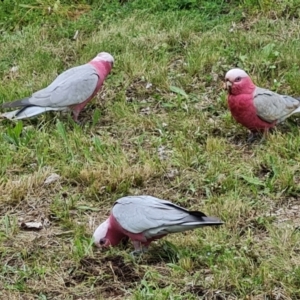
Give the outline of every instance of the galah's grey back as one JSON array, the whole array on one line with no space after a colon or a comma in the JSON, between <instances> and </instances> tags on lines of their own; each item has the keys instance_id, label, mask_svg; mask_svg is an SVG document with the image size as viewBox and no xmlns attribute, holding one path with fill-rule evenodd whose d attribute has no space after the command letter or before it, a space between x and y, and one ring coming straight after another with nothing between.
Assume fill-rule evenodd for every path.
<instances>
[{"instance_id":1,"label":"galah's grey back","mask_svg":"<svg viewBox=\"0 0 300 300\"><path fill-rule=\"evenodd\" d=\"M220 225L224 223L215 217L208 217L203 213L189 211L168 201L159 199L151 196L128 196L117 200L112 210L113 215L121 226L126 230L132 233L139 233L143 232L146 238L156 237L155 236L184 231L204 226Z\"/></svg>"},{"instance_id":2,"label":"galah's grey back","mask_svg":"<svg viewBox=\"0 0 300 300\"><path fill-rule=\"evenodd\" d=\"M84 102L87 99L92 95L96 88L99 76L95 67L90 64L86 64L84 65L75 67L66 71L58 76L48 87L32 94L32 96L23 104L27 105L30 104L37 105L43 107L66 107Z\"/></svg>"},{"instance_id":3,"label":"galah's grey back","mask_svg":"<svg viewBox=\"0 0 300 300\"><path fill-rule=\"evenodd\" d=\"M258 116L265 121L271 123L275 121L278 123L282 122L284 120L294 113L300 112L300 102L296 99L290 96L278 94L269 90L258 87L255 88L254 95L254 100L253 100Z\"/></svg>"}]
</instances>

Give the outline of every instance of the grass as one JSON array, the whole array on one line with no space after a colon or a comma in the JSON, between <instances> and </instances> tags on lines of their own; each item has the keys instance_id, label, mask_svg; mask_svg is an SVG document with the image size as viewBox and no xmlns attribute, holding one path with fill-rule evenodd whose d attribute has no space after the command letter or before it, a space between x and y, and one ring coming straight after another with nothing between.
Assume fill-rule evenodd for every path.
<instances>
[{"instance_id":1,"label":"grass","mask_svg":"<svg viewBox=\"0 0 300 300\"><path fill-rule=\"evenodd\" d=\"M278 127L264 144L246 145L247 132L232 119L226 105L226 94L221 88L225 72L235 66L245 68L258 85L283 93L300 95L299 76L299 5L297 1L276 1L276 8L267 1L156 1L148 2L137 0L120 3L116 1L23 1L17 10L19 2L3 0L0 12L1 33L0 38L0 102L11 101L25 96L47 85L63 70L86 62L101 51L109 51L115 58L115 65L101 92L81 115L82 126L75 124L67 114L47 113L34 119L16 122L2 121L0 125L0 190L0 296L6 299L300 299L299 225L300 155L299 119L296 115ZM135 262L130 256L131 245L100 252L91 246L91 236L96 226L106 218L114 201L121 196L147 194L173 201L188 208L199 210L222 219L226 225L216 229L209 228L170 236L152 245L150 253ZM45 226L39 231L23 230L20 223L39 220ZM54 172L60 179L49 184L44 181ZM77 40L72 39L77 29L79 33Z\"/></svg>"}]
</instances>

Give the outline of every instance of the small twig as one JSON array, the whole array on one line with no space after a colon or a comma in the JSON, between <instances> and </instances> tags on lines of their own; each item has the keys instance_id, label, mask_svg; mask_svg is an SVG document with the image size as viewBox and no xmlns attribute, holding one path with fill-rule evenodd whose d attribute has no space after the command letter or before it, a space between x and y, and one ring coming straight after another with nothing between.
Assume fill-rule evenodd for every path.
<instances>
[{"instance_id":1,"label":"small twig","mask_svg":"<svg viewBox=\"0 0 300 300\"><path fill-rule=\"evenodd\" d=\"M108 263L111 270L114 278L114 282L118 281L117 280L117 276L116 276L113 268L112 265L111 261L108 262L110 263Z\"/></svg>"},{"instance_id":2,"label":"small twig","mask_svg":"<svg viewBox=\"0 0 300 300\"><path fill-rule=\"evenodd\" d=\"M75 231L71 230L69 231L67 231L58 233L54 233L55 236L60 236L72 233Z\"/></svg>"},{"instance_id":3,"label":"small twig","mask_svg":"<svg viewBox=\"0 0 300 300\"><path fill-rule=\"evenodd\" d=\"M72 39L72 40L76 40L78 38L79 30L76 30L76 31Z\"/></svg>"}]
</instances>

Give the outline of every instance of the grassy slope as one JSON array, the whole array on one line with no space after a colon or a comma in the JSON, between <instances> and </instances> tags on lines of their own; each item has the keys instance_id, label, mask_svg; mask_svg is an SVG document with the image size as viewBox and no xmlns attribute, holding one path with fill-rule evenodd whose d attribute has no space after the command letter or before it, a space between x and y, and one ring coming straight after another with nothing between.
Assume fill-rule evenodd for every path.
<instances>
[{"instance_id":1,"label":"grassy slope","mask_svg":"<svg viewBox=\"0 0 300 300\"><path fill-rule=\"evenodd\" d=\"M226 106L226 96L220 85L225 72L233 66L244 67L258 84L285 93L299 95L300 33L296 3L288 10L259 12L259 7L250 8L250 0L239 7L238 3L209 5L205 2L199 11L156 11L135 10L117 4L94 6L79 17L74 8L66 5L42 20L40 12L32 9L22 21L10 19L0 37L0 102L10 101L25 96L49 83L56 75L69 67L84 63L104 49L115 56L115 66L102 91L81 116L83 126L74 125L69 116L49 113L32 120L15 123L4 121L0 124L1 189L0 198L0 258L0 294L3 299L128 299L246 299L295 299L300 297L299 234L295 227L300 225L298 199L300 177L299 166L299 120L295 117L279 127L264 144L246 145L246 131L232 120ZM90 237L96 225L105 219L113 202L118 198L129 194L148 194L171 200L188 208L198 209L221 218L227 224L217 229L209 228L171 236L153 245L151 252L135 263L129 255L131 245L100 252L90 246ZM39 232L25 231L19 228L21 221L44 221L45 228ZM61 179L47 186L43 182L52 173L59 173ZM170 86L181 87L189 96L171 92ZM71 39L76 30L80 30L76 42ZM16 73L10 69L18 65Z\"/></svg>"}]
</instances>

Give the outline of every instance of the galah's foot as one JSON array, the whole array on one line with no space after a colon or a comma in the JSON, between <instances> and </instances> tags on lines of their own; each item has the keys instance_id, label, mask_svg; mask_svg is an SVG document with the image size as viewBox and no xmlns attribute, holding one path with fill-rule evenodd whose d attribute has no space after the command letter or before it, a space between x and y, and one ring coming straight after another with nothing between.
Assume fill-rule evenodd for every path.
<instances>
[{"instance_id":1,"label":"galah's foot","mask_svg":"<svg viewBox=\"0 0 300 300\"><path fill-rule=\"evenodd\" d=\"M143 252L140 250L135 250L131 252L130 253L131 257L134 258L138 257L138 256L142 255Z\"/></svg>"},{"instance_id":2,"label":"galah's foot","mask_svg":"<svg viewBox=\"0 0 300 300\"><path fill-rule=\"evenodd\" d=\"M83 126L85 124L83 122L76 120L78 121L73 121L79 126Z\"/></svg>"},{"instance_id":3,"label":"galah's foot","mask_svg":"<svg viewBox=\"0 0 300 300\"><path fill-rule=\"evenodd\" d=\"M137 241L132 241L133 245L135 250L130 253L132 257L140 256L142 254L147 252L148 251L148 247L142 246L141 242Z\"/></svg>"},{"instance_id":4,"label":"galah's foot","mask_svg":"<svg viewBox=\"0 0 300 300\"><path fill-rule=\"evenodd\" d=\"M141 249L132 251L131 253L130 251L130 254L133 258L138 257L147 252L148 250L148 248L144 247Z\"/></svg>"},{"instance_id":5,"label":"galah's foot","mask_svg":"<svg viewBox=\"0 0 300 300\"><path fill-rule=\"evenodd\" d=\"M254 142L260 138L261 138L261 134L258 132L250 132L248 136L247 143L250 144ZM261 142L260 140L260 144L264 139L264 136L263 136Z\"/></svg>"},{"instance_id":6,"label":"galah's foot","mask_svg":"<svg viewBox=\"0 0 300 300\"><path fill-rule=\"evenodd\" d=\"M80 120L79 122L78 117L73 116L73 121L79 125L80 125Z\"/></svg>"},{"instance_id":7,"label":"galah's foot","mask_svg":"<svg viewBox=\"0 0 300 300\"><path fill-rule=\"evenodd\" d=\"M79 126L83 126L84 124L84 122L78 120L78 118L74 118L73 116L73 119L74 123L78 125Z\"/></svg>"}]
</instances>

